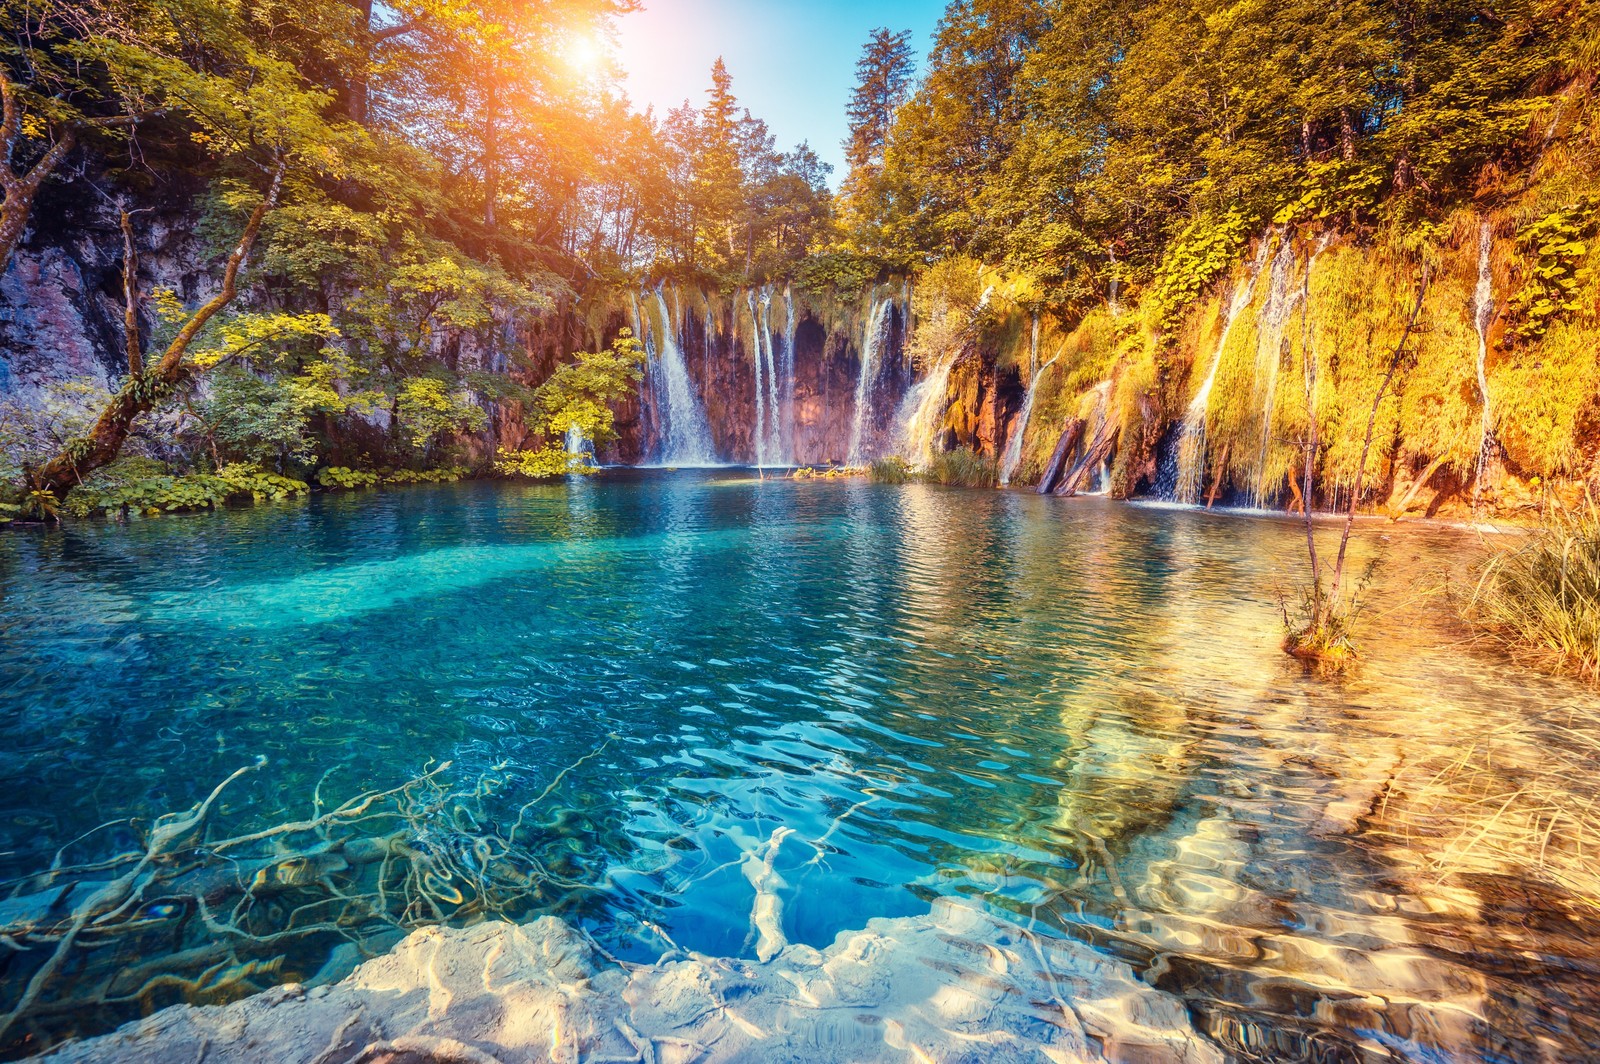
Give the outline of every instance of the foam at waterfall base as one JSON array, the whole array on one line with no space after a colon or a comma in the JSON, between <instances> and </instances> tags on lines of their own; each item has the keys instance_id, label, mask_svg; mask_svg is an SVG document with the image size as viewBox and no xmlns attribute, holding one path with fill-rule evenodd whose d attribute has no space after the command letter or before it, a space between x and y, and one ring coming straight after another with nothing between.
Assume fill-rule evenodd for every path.
<instances>
[{"instance_id":1,"label":"foam at waterfall base","mask_svg":"<svg viewBox=\"0 0 1600 1064\"><path fill-rule=\"evenodd\" d=\"M1170 1062L1174 1064L1221 1064L1222 1052L1195 1032L1180 1000L1141 983L1126 964L1077 941L1038 935L963 898L938 900L927 916L869 920L864 930L844 932L826 949L784 944L767 962L674 951L653 965L627 965L607 959L585 934L557 918L414 931L389 954L367 962L337 984L312 988L290 984L224 1007L172 1007L109 1035L60 1047L49 1061L148 1064L204 1059L211 1064L335 1064L354 1060L507 1062L603 1060L698 1061L925 1060Z\"/></svg>"}]
</instances>

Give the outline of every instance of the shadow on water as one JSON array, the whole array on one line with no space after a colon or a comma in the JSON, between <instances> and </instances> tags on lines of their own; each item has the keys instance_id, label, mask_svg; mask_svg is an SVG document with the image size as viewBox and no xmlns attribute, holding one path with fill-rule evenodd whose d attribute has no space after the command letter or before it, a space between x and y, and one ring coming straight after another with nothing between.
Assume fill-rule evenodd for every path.
<instances>
[{"instance_id":1,"label":"shadow on water","mask_svg":"<svg viewBox=\"0 0 1600 1064\"><path fill-rule=\"evenodd\" d=\"M778 855L787 938L819 947L873 917L926 914L931 899L957 893L1110 952L1186 1003L1196 1026L1241 1060L1574 1059L1599 1042L1593 909L1525 868L1482 860L1449 875L1444 861L1482 795L1442 796L1439 767L1476 743L1498 742L1508 779L1562 728L1597 732L1591 694L1462 647L1422 589L1461 561L1471 539L1440 529L1361 530L1356 565L1382 558L1368 658L1344 680L1314 679L1277 651L1276 588L1299 571L1302 531L1288 522L954 489L788 481L735 470L613 472L556 487L467 484L315 499L206 516L0 536L0 739L10 753L0 811L0 878L22 883L79 833L122 818L75 852L113 853L137 843L141 820L190 806L231 771L263 754L270 764L229 794L226 816L246 828L305 816L315 788L341 796L394 785L447 758L462 780L497 772L508 781L482 815L505 818L549 787L532 856L562 880L526 908L578 919L619 956L650 960L671 942L713 955L750 956L751 887L739 863L783 826L795 833ZM35 1026L42 1039L95 1031L178 998L158 993L114 1007L69 1009ZM266 973L216 996L316 975L340 941L333 935L287 947ZM179 971L196 930L176 919L140 941ZM10 1008L36 960L12 949L0 961L0 1008Z\"/></svg>"}]
</instances>

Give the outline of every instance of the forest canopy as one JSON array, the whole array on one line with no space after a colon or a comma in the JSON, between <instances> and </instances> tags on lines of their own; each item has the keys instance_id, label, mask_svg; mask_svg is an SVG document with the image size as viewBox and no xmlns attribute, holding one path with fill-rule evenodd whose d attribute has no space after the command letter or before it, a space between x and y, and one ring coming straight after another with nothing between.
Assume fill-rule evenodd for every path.
<instances>
[{"instance_id":1,"label":"forest canopy","mask_svg":"<svg viewBox=\"0 0 1600 1064\"><path fill-rule=\"evenodd\" d=\"M420 0L239 3L229 0L6 3L0 258L8 262L44 203L52 219L99 230L122 263L127 376L110 395L69 388L26 410L0 410L7 475L60 494L116 459L135 430L162 437L155 450L193 465L247 463L307 477L340 448L378 465L421 468L452 460L451 440L482 431L499 410L535 410L542 425L568 423L533 394L556 367L533 365L518 335L603 288L673 278L721 289L782 280L842 294L961 255L1027 278L1040 304L1070 321L1105 303L1113 286L1152 299L1168 326L1268 222L1385 229L1421 243L1453 206L1508 196L1547 146L1564 110L1583 113L1600 38L1594 5L1517 0L1488 7L1451 0L1271 4L1214 0L952 0L919 72L909 33L879 28L865 41L848 105L847 171L830 192L830 169L806 143L782 151L718 60L702 97L662 114L635 108L610 62L590 63L636 0ZM1558 318L1599 201L1576 184L1552 204L1552 283L1523 292L1518 329L1531 336ZM147 284L138 256L152 227L188 210L209 264L180 291Z\"/></svg>"}]
</instances>

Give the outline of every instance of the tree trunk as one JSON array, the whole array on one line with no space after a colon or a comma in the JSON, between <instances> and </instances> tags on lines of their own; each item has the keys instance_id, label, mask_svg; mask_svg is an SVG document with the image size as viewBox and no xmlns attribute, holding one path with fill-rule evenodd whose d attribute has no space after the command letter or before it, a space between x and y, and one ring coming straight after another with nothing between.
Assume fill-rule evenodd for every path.
<instances>
[{"instance_id":1,"label":"tree trunk","mask_svg":"<svg viewBox=\"0 0 1600 1064\"><path fill-rule=\"evenodd\" d=\"M1082 435L1085 425L1082 419L1074 418L1067 425L1061 435L1036 489L1038 494L1050 494L1060 478L1068 456L1076 446Z\"/></svg>"},{"instance_id":2,"label":"tree trunk","mask_svg":"<svg viewBox=\"0 0 1600 1064\"><path fill-rule=\"evenodd\" d=\"M1117 442L1120 428L1108 417L1103 419L1095 434L1087 445L1083 455L1054 489L1054 494L1061 496L1072 496L1078 494L1089 475L1104 462Z\"/></svg>"},{"instance_id":3,"label":"tree trunk","mask_svg":"<svg viewBox=\"0 0 1600 1064\"><path fill-rule=\"evenodd\" d=\"M143 361L138 312L137 260L130 214L124 210L119 212L124 245L123 272L125 345L129 375L136 378L143 373Z\"/></svg>"},{"instance_id":4,"label":"tree trunk","mask_svg":"<svg viewBox=\"0 0 1600 1064\"><path fill-rule=\"evenodd\" d=\"M0 190L5 194L0 206L0 275L8 266L11 258L27 227L35 197L40 186L75 146L75 133L69 128L62 130L56 140L26 173L19 176L12 170L12 158L22 125L22 114L15 87L8 77L0 76L0 153Z\"/></svg>"},{"instance_id":5,"label":"tree trunk","mask_svg":"<svg viewBox=\"0 0 1600 1064\"><path fill-rule=\"evenodd\" d=\"M136 418L154 408L156 404L186 382L193 368L184 361L188 348L209 320L236 298L238 273L258 234L267 212L275 206L284 173L284 165L280 163L273 177L267 194L253 211L237 246L228 256L221 290L198 310L181 329L153 368L130 379L115 395L87 435L70 441L57 455L31 473L35 489L53 491L58 498L66 495L93 471L115 460L131 431Z\"/></svg>"}]
</instances>

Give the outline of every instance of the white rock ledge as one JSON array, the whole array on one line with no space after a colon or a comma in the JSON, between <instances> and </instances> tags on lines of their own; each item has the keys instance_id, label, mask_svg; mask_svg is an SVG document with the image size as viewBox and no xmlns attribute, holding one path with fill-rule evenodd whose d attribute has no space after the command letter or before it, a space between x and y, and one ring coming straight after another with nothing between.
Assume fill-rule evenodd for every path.
<instances>
[{"instance_id":1,"label":"white rock ledge","mask_svg":"<svg viewBox=\"0 0 1600 1064\"><path fill-rule=\"evenodd\" d=\"M619 965L603 958L585 937L557 918L420 930L335 985L310 990L291 984L223 1007L173 1007L105 1036L67 1044L38 1060L132 1064L499 1064L644 1061L653 1064L736 1061L1118 1061L1130 1064L1222 1064L1223 1053L1193 1031L1181 1002L1140 982L1125 964L1077 942L1033 935L967 900L939 901L927 917L871 920L863 931L842 933L826 950L788 944L767 962L676 953L650 966Z\"/></svg>"}]
</instances>

